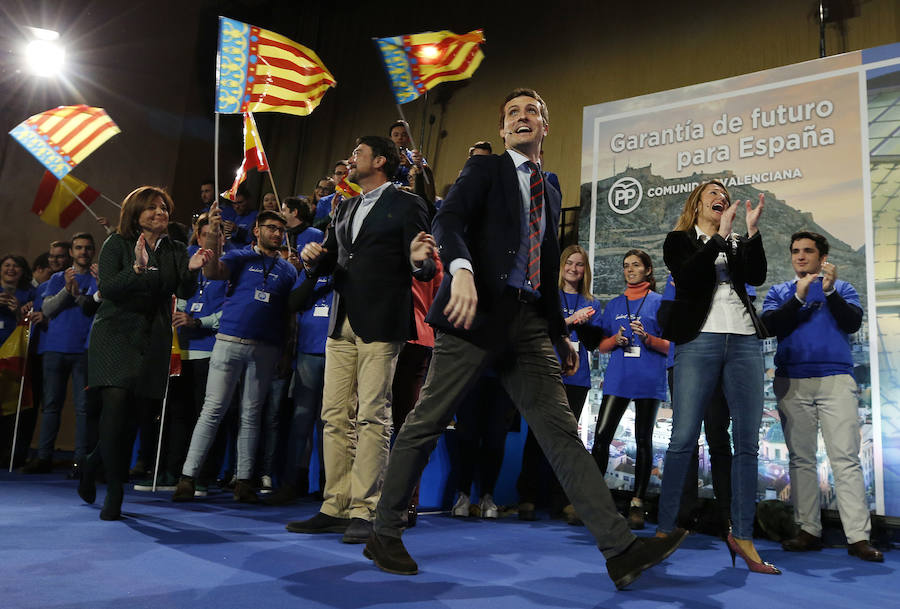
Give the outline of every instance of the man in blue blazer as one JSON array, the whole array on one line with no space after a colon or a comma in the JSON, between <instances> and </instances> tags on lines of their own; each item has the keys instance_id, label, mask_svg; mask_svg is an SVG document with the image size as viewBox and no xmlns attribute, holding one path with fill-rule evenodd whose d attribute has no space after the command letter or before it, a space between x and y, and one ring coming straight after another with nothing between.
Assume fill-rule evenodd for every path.
<instances>
[{"instance_id":1,"label":"man in blue blazer","mask_svg":"<svg viewBox=\"0 0 900 609\"><path fill-rule=\"evenodd\" d=\"M427 319L437 330L432 363L418 402L406 420L393 447L382 494L377 507L373 533L363 553L385 571L401 574L416 574L417 566L406 550L400 538L411 493L443 429L451 421L458 404L489 364L495 368L506 390L531 427L569 497L607 559L607 569L617 588L625 587L643 571L672 553L684 537L684 531L664 539L636 539L615 507L598 468L577 435L577 424L568 406L560 375L560 365L553 347L557 346L566 374L578 367L577 349L571 344L561 311L557 287L560 252L557 237L560 202L559 190L547 185L539 166L539 152L549 124L546 105L534 90L515 89L500 106L500 134L507 146L504 155L477 155L469 159L434 220L433 233L447 272Z\"/></svg>"}]
</instances>

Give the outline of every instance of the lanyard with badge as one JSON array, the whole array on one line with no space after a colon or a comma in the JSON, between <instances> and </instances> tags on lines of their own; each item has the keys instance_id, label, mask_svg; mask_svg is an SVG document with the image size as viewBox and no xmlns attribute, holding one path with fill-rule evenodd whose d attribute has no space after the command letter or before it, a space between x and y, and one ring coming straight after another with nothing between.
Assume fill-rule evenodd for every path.
<instances>
[{"instance_id":1,"label":"lanyard with badge","mask_svg":"<svg viewBox=\"0 0 900 609\"><path fill-rule=\"evenodd\" d=\"M638 316L649 294L649 290L642 299L640 304L633 317L630 311L627 295L623 295L624 297L626 310L628 317L630 335L628 344L624 349L624 357L640 357L641 350L640 346L634 344L634 333L630 326L632 319L638 319Z\"/></svg>"},{"instance_id":2,"label":"lanyard with badge","mask_svg":"<svg viewBox=\"0 0 900 609\"><path fill-rule=\"evenodd\" d=\"M197 296L198 300L191 304L190 312L194 313L202 311L203 304L202 300L203 293L209 282L201 272L198 277L198 291Z\"/></svg>"},{"instance_id":3,"label":"lanyard with badge","mask_svg":"<svg viewBox=\"0 0 900 609\"><path fill-rule=\"evenodd\" d=\"M313 317L329 317L329 307L327 300L327 292L314 307L313 312ZM327 284L328 278L320 277L317 281L317 288L321 284Z\"/></svg>"},{"instance_id":4,"label":"lanyard with badge","mask_svg":"<svg viewBox=\"0 0 900 609\"><path fill-rule=\"evenodd\" d=\"M268 277L275 265L277 260L275 256L272 257L272 262L268 269L266 268L265 259L269 256L261 255L262 259L261 264L263 272L263 284L261 288L256 288L254 296L255 300L265 303L269 303L270 298L270 294L267 290L267 281Z\"/></svg>"},{"instance_id":5,"label":"lanyard with badge","mask_svg":"<svg viewBox=\"0 0 900 609\"><path fill-rule=\"evenodd\" d=\"M567 316L571 316L576 312L578 304L578 299L579 295L575 293L575 302L574 307L570 307L568 296L565 291L560 290L565 304L565 311ZM577 352L580 346L580 342L577 340L571 340L571 333L570 336L570 341ZM576 331L573 329L572 334Z\"/></svg>"}]
</instances>

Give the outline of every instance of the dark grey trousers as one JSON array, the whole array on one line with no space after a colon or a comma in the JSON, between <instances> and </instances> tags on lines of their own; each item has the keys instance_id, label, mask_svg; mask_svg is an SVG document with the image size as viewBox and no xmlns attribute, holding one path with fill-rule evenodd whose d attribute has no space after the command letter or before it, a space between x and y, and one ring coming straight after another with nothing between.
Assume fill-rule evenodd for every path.
<instances>
[{"instance_id":1,"label":"dark grey trousers","mask_svg":"<svg viewBox=\"0 0 900 609\"><path fill-rule=\"evenodd\" d=\"M418 401L402 427L391 452L383 489L376 511L375 531L382 536L400 537L411 495L442 432L453 417L459 403L489 364L494 363L503 385L532 430L566 493L606 558L621 554L635 539L624 519L617 511L609 491L599 470L577 435L577 423L568 406L557 358L548 335L546 319L541 318L533 305L515 302L510 305L506 342L488 351L455 336L438 332L432 362Z\"/></svg>"}]
</instances>

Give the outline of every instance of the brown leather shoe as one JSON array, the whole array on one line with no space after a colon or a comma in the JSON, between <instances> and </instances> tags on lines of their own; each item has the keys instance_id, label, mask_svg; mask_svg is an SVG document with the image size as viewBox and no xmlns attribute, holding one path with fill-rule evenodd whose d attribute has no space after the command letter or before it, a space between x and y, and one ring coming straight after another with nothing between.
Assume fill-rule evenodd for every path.
<instances>
[{"instance_id":1,"label":"brown leather shoe","mask_svg":"<svg viewBox=\"0 0 900 609\"><path fill-rule=\"evenodd\" d=\"M784 550L794 552L820 551L823 547L821 538L813 535L801 529L798 535L793 538L783 541L782 546Z\"/></svg>"},{"instance_id":2,"label":"brown leather shoe","mask_svg":"<svg viewBox=\"0 0 900 609\"><path fill-rule=\"evenodd\" d=\"M867 540L862 540L848 545L848 554L852 556L856 556L865 561L874 562L883 562L884 558L882 552L873 547Z\"/></svg>"}]
</instances>

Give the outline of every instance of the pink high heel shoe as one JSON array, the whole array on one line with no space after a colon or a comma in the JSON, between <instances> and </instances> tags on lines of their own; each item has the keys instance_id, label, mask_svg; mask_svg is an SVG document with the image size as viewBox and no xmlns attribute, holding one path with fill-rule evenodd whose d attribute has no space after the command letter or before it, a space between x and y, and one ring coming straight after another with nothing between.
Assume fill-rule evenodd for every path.
<instances>
[{"instance_id":1,"label":"pink high heel shoe","mask_svg":"<svg viewBox=\"0 0 900 609\"><path fill-rule=\"evenodd\" d=\"M730 531L726 541L731 557L733 566L735 566L736 560L736 556L740 556L746 563L751 572L780 575L782 572L772 564L767 562L758 562L749 558L736 542Z\"/></svg>"}]
</instances>

